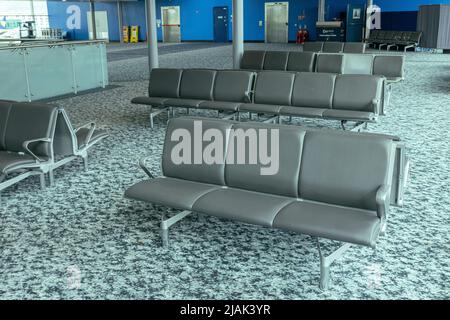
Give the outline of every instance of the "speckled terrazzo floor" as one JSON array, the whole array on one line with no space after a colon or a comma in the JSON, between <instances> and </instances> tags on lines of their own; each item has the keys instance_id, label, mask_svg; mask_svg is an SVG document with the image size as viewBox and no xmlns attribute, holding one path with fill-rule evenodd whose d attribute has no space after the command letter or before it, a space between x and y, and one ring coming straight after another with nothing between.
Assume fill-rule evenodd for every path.
<instances>
[{"instance_id":1,"label":"speckled terrazzo floor","mask_svg":"<svg viewBox=\"0 0 450 320\"><path fill-rule=\"evenodd\" d=\"M40 191L37 179L25 181L3 193L0 214L0 298L141 299L257 299L417 299L450 298L450 55L408 53L407 58L407 80L395 87L389 114L376 124L369 126L369 131L397 134L406 142L412 163L411 180L406 194L404 208L391 208L387 235L381 238L376 252L368 248L354 247L332 266L332 286L325 293L318 288L319 262L315 243L310 237L256 227L210 217L190 216L171 229L171 251L161 249L158 231L159 213L168 210L123 199L124 189L145 177L137 165L137 159L150 154L152 169L158 172L166 117L157 117L155 130L149 130L147 107L130 105L130 98L146 93L148 72L146 58L110 62L109 69L111 83L121 87L58 101L69 113L74 123L81 124L92 119L112 134L90 154L90 171L84 172L80 161L67 165L56 172L56 186ZM160 61L161 66L231 68L231 46L221 47L163 55ZM261 44L249 44L253 48L265 46ZM306 125L318 125L307 121Z\"/></svg>"}]
</instances>

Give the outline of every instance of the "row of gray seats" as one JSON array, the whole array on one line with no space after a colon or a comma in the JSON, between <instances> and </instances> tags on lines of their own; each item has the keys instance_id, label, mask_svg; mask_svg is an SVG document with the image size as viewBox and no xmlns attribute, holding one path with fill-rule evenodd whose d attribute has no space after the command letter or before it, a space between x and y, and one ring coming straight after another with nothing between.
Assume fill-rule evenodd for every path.
<instances>
[{"instance_id":1,"label":"row of gray seats","mask_svg":"<svg viewBox=\"0 0 450 320\"><path fill-rule=\"evenodd\" d=\"M367 74L380 75L386 77L389 82L398 82L404 79L404 69L405 55L357 54L317 54L313 52L300 52L249 50L244 52L241 62L241 69L258 71L263 70L276 70L302 72L317 72L343 74Z\"/></svg>"},{"instance_id":2,"label":"row of gray seats","mask_svg":"<svg viewBox=\"0 0 450 320\"><path fill-rule=\"evenodd\" d=\"M200 213L257 225L300 233L343 242L344 246L328 257L321 253L321 288L327 288L330 263L351 244L375 247L379 235L384 233L390 204L395 204L396 195L393 189L400 183L395 168L398 164L398 138L385 135L349 132L247 122L246 123L213 119L183 117L170 120L167 128L162 158L162 177L155 177L145 165L145 159L140 160L140 165L150 178L137 183L126 190L125 197L185 211L166 219L163 213L161 225L161 234L164 247L168 245L168 228L192 212ZM179 142L173 140L174 132L181 130L195 138L194 128L200 128L204 131L212 129L222 134L223 138L217 141L224 141L221 160L212 164L184 162L180 164L171 157ZM239 146L238 130L244 133L264 129L270 135L276 129L278 134L278 171L271 175L261 175L261 170L268 163L244 164L236 163L228 153L238 150L247 153L251 142ZM186 153L193 155L195 142L190 141L191 152ZM272 143L268 153L275 154ZM208 145L202 141L202 149Z\"/></svg>"},{"instance_id":3,"label":"row of gray seats","mask_svg":"<svg viewBox=\"0 0 450 320\"><path fill-rule=\"evenodd\" d=\"M376 48L377 45L380 50L385 46L388 51L394 47L398 50L399 46L403 46L405 52L410 48L414 48L419 45L422 34L422 32L410 31L389 31L374 29L376 30L371 30L369 38L367 40L369 46L372 45Z\"/></svg>"},{"instance_id":4,"label":"row of gray seats","mask_svg":"<svg viewBox=\"0 0 450 320\"><path fill-rule=\"evenodd\" d=\"M303 52L314 52L335 53L365 53L366 44L362 42L324 42L317 41L313 42L305 42L303 46Z\"/></svg>"},{"instance_id":5,"label":"row of gray seats","mask_svg":"<svg viewBox=\"0 0 450 320\"><path fill-rule=\"evenodd\" d=\"M39 103L21 103L10 101L0 100L0 191L31 176L40 175L41 187L46 186L45 176L48 172L51 186L54 179L53 170L78 157L83 158L87 170L87 155L89 148L108 136L106 132L96 129L95 123L89 123L74 130L65 110L54 105Z\"/></svg>"},{"instance_id":6,"label":"row of gray seats","mask_svg":"<svg viewBox=\"0 0 450 320\"><path fill-rule=\"evenodd\" d=\"M132 103L149 105L158 110L151 110L150 119L153 127L153 117L157 114L165 111L169 111L175 107L229 111L238 116L243 112L274 115L274 120L280 121L280 116L310 117L341 121L343 126L346 121L356 122L357 127L377 120L378 115L383 114L383 91L385 78L380 76L364 75L339 75L327 73L299 73L279 71L262 71L258 73L240 70L172 69L160 69L151 70L149 89L149 96L137 97L132 99Z\"/></svg>"}]
</instances>

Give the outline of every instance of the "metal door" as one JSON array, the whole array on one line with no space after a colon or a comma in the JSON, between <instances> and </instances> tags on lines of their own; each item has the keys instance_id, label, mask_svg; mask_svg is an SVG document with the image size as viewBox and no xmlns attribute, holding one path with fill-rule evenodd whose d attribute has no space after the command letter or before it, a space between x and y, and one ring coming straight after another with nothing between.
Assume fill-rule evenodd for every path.
<instances>
[{"instance_id":1,"label":"metal door","mask_svg":"<svg viewBox=\"0 0 450 320\"><path fill-rule=\"evenodd\" d=\"M349 4L347 8L346 29L346 42L361 42L363 37L363 33L365 26L365 13L366 11L364 6L358 5L353 5Z\"/></svg>"},{"instance_id":2,"label":"metal door","mask_svg":"<svg viewBox=\"0 0 450 320\"><path fill-rule=\"evenodd\" d=\"M163 42L173 43L180 42L180 6L170 6L168 7L161 7L162 24Z\"/></svg>"},{"instance_id":3,"label":"metal door","mask_svg":"<svg viewBox=\"0 0 450 320\"><path fill-rule=\"evenodd\" d=\"M108 18L108 16L107 11L95 11L95 18L96 34L96 38L100 40L100 39L105 40L109 40ZM87 13L88 30L89 34L89 39L93 39L92 22L91 13L89 10Z\"/></svg>"},{"instance_id":4,"label":"metal door","mask_svg":"<svg viewBox=\"0 0 450 320\"><path fill-rule=\"evenodd\" d=\"M215 7L213 8L214 30L214 42L228 42L228 7Z\"/></svg>"},{"instance_id":5,"label":"metal door","mask_svg":"<svg viewBox=\"0 0 450 320\"><path fill-rule=\"evenodd\" d=\"M288 43L288 2L265 2L265 41L268 43Z\"/></svg>"}]
</instances>

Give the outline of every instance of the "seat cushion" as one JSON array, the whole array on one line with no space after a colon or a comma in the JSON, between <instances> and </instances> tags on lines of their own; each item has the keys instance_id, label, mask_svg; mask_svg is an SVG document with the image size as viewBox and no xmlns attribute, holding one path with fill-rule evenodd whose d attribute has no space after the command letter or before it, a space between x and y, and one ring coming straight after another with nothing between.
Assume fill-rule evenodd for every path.
<instances>
[{"instance_id":1,"label":"seat cushion","mask_svg":"<svg viewBox=\"0 0 450 320\"><path fill-rule=\"evenodd\" d=\"M287 67L288 72L289 71L306 72L313 72L315 63L316 56L315 52L297 52L293 51L289 53L289 57Z\"/></svg>"},{"instance_id":2,"label":"seat cushion","mask_svg":"<svg viewBox=\"0 0 450 320\"><path fill-rule=\"evenodd\" d=\"M81 129L76 132L76 133L78 148L84 148L86 145L86 138L87 138L90 131L90 129L88 128L81 128ZM101 140L107 137L108 137L108 133L106 131L102 130L95 130L90 139L88 143L89 147L95 144Z\"/></svg>"},{"instance_id":3,"label":"seat cushion","mask_svg":"<svg viewBox=\"0 0 450 320\"><path fill-rule=\"evenodd\" d=\"M136 97L131 100L132 103L137 104L151 105L153 107L161 107L163 106L165 101L169 99L168 98L160 97L153 97L139 96L141 97Z\"/></svg>"},{"instance_id":4,"label":"seat cushion","mask_svg":"<svg viewBox=\"0 0 450 320\"><path fill-rule=\"evenodd\" d=\"M328 73L319 73L303 72L297 74L295 79L292 97L292 105L300 107L315 108L331 108L332 104L334 88L337 75Z\"/></svg>"},{"instance_id":5,"label":"seat cushion","mask_svg":"<svg viewBox=\"0 0 450 320\"><path fill-rule=\"evenodd\" d=\"M263 69L266 70L286 70L288 60L288 56L289 52L285 51L267 51L265 56Z\"/></svg>"},{"instance_id":6,"label":"seat cushion","mask_svg":"<svg viewBox=\"0 0 450 320\"><path fill-rule=\"evenodd\" d=\"M369 122L375 121L377 117L374 113L371 112L361 111L342 110L328 109L324 110L324 111L322 115L323 117L336 119L343 120L352 120L371 121Z\"/></svg>"},{"instance_id":7,"label":"seat cushion","mask_svg":"<svg viewBox=\"0 0 450 320\"><path fill-rule=\"evenodd\" d=\"M208 184L173 178L160 177L158 178L149 180L145 180L135 184L126 190L125 195L126 197L137 200L166 206L177 209L186 210L190 210L197 199L203 195L220 187Z\"/></svg>"},{"instance_id":8,"label":"seat cushion","mask_svg":"<svg viewBox=\"0 0 450 320\"><path fill-rule=\"evenodd\" d=\"M282 115L296 116L307 117L322 117L323 112L328 109L315 108L297 107L293 107L285 106L280 109L279 113Z\"/></svg>"},{"instance_id":9,"label":"seat cushion","mask_svg":"<svg viewBox=\"0 0 450 320\"><path fill-rule=\"evenodd\" d=\"M183 70L181 69L153 68L150 74L149 87L149 97L156 97L179 98L179 89Z\"/></svg>"},{"instance_id":10,"label":"seat cushion","mask_svg":"<svg viewBox=\"0 0 450 320\"><path fill-rule=\"evenodd\" d=\"M243 103L234 102L214 101L203 101L198 107L198 108L203 109L224 110L231 111L237 111L239 106Z\"/></svg>"},{"instance_id":11,"label":"seat cushion","mask_svg":"<svg viewBox=\"0 0 450 320\"><path fill-rule=\"evenodd\" d=\"M203 100L191 99L169 99L163 102L165 106L178 107L190 107L195 108L199 106L199 104L203 102Z\"/></svg>"},{"instance_id":12,"label":"seat cushion","mask_svg":"<svg viewBox=\"0 0 450 320\"><path fill-rule=\"evenodd\" d=\"M372 246L375 242L379 233L380 227L380 220L375 211L357 209L308 201L303 201L299 200L292 203L281 210L274 219L273 227L329 239L363 245Z\"/></svg>"},{"instance_id":13,"label":"seat cushion","mask_svg":"<svg viewBox=\"0 0 450 320\"><path fill-rule=\"evenodd\" d=\"M243 111L254 112L263 113L278 114L282 106L264 104L260 104L244 103L246 104L241 104L239 108L239 111Z\"/></svg>"},{"instance_id":14,"label":"seat cushion","mask_svg":"<svg viewBox=\"0 0 450 320\"><path fill-rule=\"evenodd\" d=\"M263 70L264 60L266 53L265 51L257 50L248 50L244 51L243 56L241 60L241 69L254 70Z\"/></svg>"},{"instance_id":15,"label":"seat cushion","mask_svg":"<svg viewBox=\"0 0 450 320\"><path fill-rule=\"evenodd\" d=\"M203 213L219 217L226 218L252 224L267 226L271 227L275 217L280 210L288 204L292 202L292 198L284 197L232 188L223 188L211 192L199 198L194 204L192 210L196 212Z\"/></svg>"},{"instance_id":16,"label":"seat cushion","mask_svg":"<svg viewBox=\"0 0 450 320\"><path fill-rule=\"evenodd\" d=\"M24 167L32 167L37 164L36 160L31 156L27 154L22 154L11 152L4 151L0 151L0 173L7 173Z\"/></svg>"}]
</instances>

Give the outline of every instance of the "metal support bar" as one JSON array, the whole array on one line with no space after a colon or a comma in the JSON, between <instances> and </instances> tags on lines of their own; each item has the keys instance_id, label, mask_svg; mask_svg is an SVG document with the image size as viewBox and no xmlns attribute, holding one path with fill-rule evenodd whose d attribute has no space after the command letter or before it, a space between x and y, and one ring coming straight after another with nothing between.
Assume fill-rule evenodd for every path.
<instances>
[{"instance_id":1,"label":"metal support bar","mask_svg":"<svg viewBox=\"0 0 450 320\"><path fill-rule=\"evenodd\" d=\"M244 9L243 0L233 0L232 4L233 40L233 65L234 69L240 69L240 65L244 50L244 18L243 11Z\"/></svg>"},{"instance_id":2,"label":"metal support bar","mask_svg":"<svg viewBox=\"0 0 450 320\"><path fill-rule=\"evenodd\" d=\"M96 23L95 14L95 7L94 0L90 0L90 6L91 18L92 32L93 36L92 39L95 40L97 39Z\"/></svg>"},{"instance_id":3,"label":"metal support bar","mask_svg":"<svg viewBox=\"0 0 450 320\"><path fill-rule=\"evenodd\" d=\"M146 5L147 21L147 32L148 38L147 36L148 53L149 71L151 72L152 69L160 67L159 66L157 34L156 9L155 0L145 0Z\"/></svg>"},{"instance_id":4,"label":"metal support bar","mask_svg":"<svg viewBox=\"0 0 450 320\"><path fill-rule=\"evenodd\" d=\"M153 130L154 124L154 117L160 114L169 110L170 109L166 107L166 108L155 109L157 110L155 111L152 110L150 113L150 125Z\"/></svg>"},{"instance_id":5,"label":"metal support bar","mask_svg":"<svg viewBox=\"0 0 450 320\"><path fill-rule=\"evenodd\" d=\"M276 119L279 119L279 116L275 115L276 116L273 116L267 119L262 121L264 123L275 123L279 120Z\"/></svg>"},{"instance_id":6,"label":"metal support bar","mask_svg":"<svg viewBox=\"0 0 450 320\"><path fill-rule=\"evenodd\" d=\"M333 262L340 257L350 248L351 244L347 243L344 244L336 250L331 253L331 254L326 257L322 251L319 238L316 238L320 257L320 289L324 290L328 289L330 280L330 267Z\"/></svg>"},{"instance_id":7,"label":"metal support bar","mask_svg":"<svg viewBox=\"0 0 450 320\"><path fill-rule=\"evenodd\" d=\"M167 248L169 244L168 234L168 230L171 226L184 218L190 214L191 214L191 211L186 210L175 215L168 219L165 219L165 215L163 214L161 218L160 228L163 247Z\"/></svg>"},{"instance_id":8,"label":"metal support bar","mask_svg":"<svg viewBox=\"0 0 450 320\"><path fill-rule=\"evenodd\" d=\"M239 112L234 112L230 114L221 118L224 120L229 120L234 119L237 115L239 118Z\"/></svg>"}]
</instances>

